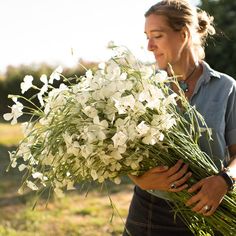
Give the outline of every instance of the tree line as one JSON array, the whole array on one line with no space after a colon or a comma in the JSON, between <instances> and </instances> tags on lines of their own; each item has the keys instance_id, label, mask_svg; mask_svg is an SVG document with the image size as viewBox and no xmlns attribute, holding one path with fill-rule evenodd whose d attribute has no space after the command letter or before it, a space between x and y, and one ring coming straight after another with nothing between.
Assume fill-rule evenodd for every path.
<instances>
[{"instance_id":1,"label":"tree line","mask_svg":"<svg viewBox=\"0 0 236 236\"><path fill-rule=\"evenodd\" d=\"M45 63L41 63L43 64L12 66L8 66L0 81L0 119L2 122L2 115L10 111L9 107L13 104L12 100L8 98L8 95L21 95L21 89L20 85L23 81L24 77L27 75L32 75L34 78L33 84L40 88L44 85L40 80L41 75L45 74L49 77L56 68ZM85 67L79 65L75 67L68 68L63 68L62 74L67 78L78 78L83 75L87 69L93 68L98 65L95 63L90 63L81 61L80 63ZM24 93L24 97L28 99L32 98L37 92L33 89L30 89ZM58 87L62 80L58 81L54 81L53 86ZM39 102L37 98L34 98L33 101L39 107ZM68 82L63 82L66 84Z\"/></svg>"},{"instance_id":2,"label":"tree line","mask_svg":"<svg viewBox=\"0 0 236 236\"><path fill-rule=\"evenodd\" d=\"M214 17L215 27L216 31L216 35L207 41L206 50L206 61L215 69L221 72L223 72L231 76L236 80L236 18L236 0L201 0L199 7L207 12Z\"/></svg>"}]
</instances>

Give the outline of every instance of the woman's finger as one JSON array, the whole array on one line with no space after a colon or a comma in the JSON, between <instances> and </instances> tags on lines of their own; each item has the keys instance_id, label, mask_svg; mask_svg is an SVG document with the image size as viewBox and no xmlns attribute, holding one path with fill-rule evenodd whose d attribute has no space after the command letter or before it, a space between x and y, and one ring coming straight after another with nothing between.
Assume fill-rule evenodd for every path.
<instances>
[{"instance_id":1,"label":"woman's finger","mask_svg":"<svg viewBox=\"0 0 236 236\"><path fill-rule=\"evenodd\" d=\"M187 179L186 173L187 175L188 167L190 165L186 164L182 166L182 168L178 170L179 171L174 174L170 176L169 177L169 181L172 182L179 180L183 178L182 182L183 181L186 179ZM184 183L179 183L182 184ZM189 173L191 173L190 171Z\"/></svg>"},{"instance_id":2,"label":"woman's finger","mask_svg":"<svg viewBox=\"0 0 236 236\"><path fill-rule=\"evenodd\" d=\"M177 179L179 180L173 182L173 180L170 185L170 189L174 189L180 191L186 188L187 186L188 188L188 184L186 184L187 180L193 175L191 174L193 173L189 172L188 173L184 175L181 179ZM184 188L181 187L184 185ZM174 192L176 192L175 190Z\"/></svg>"},{"instance_id":3,"label":"woman's finger","mask_svg":"<svg viewBox=\"0 0 236 236\"><path fill-rule=\"evenodd\" d=\"M178 160L176 164L170 168L169 168L168 172L168 176L172 176L173 175L180 170L183 164L183 160Z\"/></svg>"}]
</instances>

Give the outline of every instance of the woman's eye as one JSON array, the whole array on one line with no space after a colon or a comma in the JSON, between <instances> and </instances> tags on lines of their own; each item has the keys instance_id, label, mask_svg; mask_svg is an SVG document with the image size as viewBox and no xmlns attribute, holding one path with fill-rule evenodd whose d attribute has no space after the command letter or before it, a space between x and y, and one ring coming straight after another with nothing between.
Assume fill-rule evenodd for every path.
<instances>
[{"instance_id":1,"label":"woman's eye","mask_svg":"<svg viewBox=\"0 0 236 236\"><path fill-rule=\"evenodd\" d=\"M157 35L159 36L154 36L155 39L158 39L162 37L162 35Z\"/></svg>"},{"instance_id":2,"label":"woman's eye","mask_svg":"<svg viewBox=\"0 0 236 236\"><path fill-rule=\"evenodd\" d=\"M162 35L160 35L156 36L148 37L145 39L149 40L154 39L158 39L162 37Z\"/></svg>"}]
</instances>

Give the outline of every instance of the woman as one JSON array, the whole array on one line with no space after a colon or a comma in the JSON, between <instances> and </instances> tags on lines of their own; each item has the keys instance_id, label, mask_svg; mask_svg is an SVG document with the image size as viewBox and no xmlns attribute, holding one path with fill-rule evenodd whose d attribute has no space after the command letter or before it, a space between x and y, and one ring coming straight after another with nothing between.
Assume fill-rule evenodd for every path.
<instances>
[{"instance_id":1,"label":"woman","mask_svg":"<svg viewBox=\"0 0 236 236\"><path fill-rule=\"evenodd\" d=\"M160 2L153 6L146 12L145 31L148 41L148 48L154 55L159 69L163 69L167 71L169 75L178 75L179 83L190 103L196 106L197 110L202 114L213 133L213 141L210 149L207 142L202 138L199 143L202 150L208 153L218 166L220 171L218 175L211 176L202 180L190 187L185 183L192 174L188 169L188 165L179 160L174 166L170 167L159 166L138 177L130 176L134 183L136 184L132 201L130 207L125 230L123 235L142 236L167 235L182 236L193 235L188 228L177 215L176 220L171 208L171 203L165 196L165 192L178 192L186 189L194 195L185 203L194 211L205 216L209 216L213 214L221 202L225 194L232 189L236 178L236 88L236 83L231 77L213 70L204 60L204 43L208 35L213 35L215 31L212 25L212 18L207 15L204 11L201 11L190 5L188 1L180 0L167 0ZM156 190L155 196L144 190ZM177 88L173 86L172 89L178 92ZM222 235L216 232L216 235Z\"/></svg>"}]
</instances>

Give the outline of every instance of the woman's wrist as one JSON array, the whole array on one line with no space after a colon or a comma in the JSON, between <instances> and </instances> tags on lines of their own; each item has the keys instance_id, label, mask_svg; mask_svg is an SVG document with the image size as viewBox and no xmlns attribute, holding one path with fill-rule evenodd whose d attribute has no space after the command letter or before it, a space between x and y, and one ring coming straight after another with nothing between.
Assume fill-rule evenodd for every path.
<instances>
[{"instance_id":1,"label":"woman's wrist","mask_svg":"<svg viewBox=\"0 0 236 236\"><path fill-rule=\"evenodd\" d=\"M232 175L229 167L225 168L217 174L217 175L222 177L225 181L228 187L228 191L232 191L234 189L235 185L235 181Z\"/></svg>"}]
</instances>

